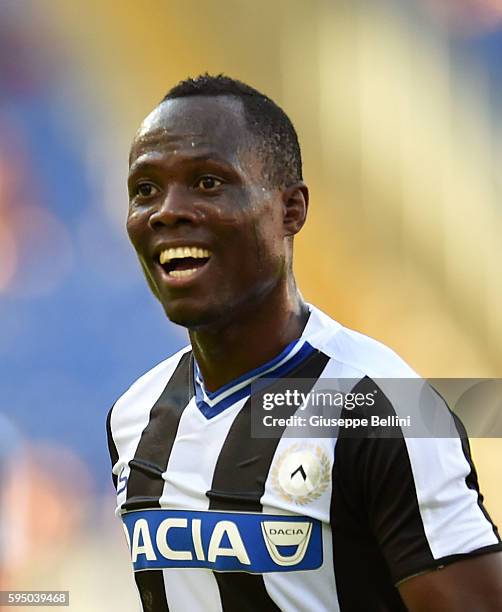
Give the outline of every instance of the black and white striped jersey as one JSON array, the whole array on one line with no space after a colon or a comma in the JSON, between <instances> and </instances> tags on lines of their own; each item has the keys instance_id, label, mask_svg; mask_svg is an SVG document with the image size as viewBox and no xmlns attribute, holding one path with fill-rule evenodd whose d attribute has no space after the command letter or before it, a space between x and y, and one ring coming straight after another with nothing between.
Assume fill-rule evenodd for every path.
<instances>
[{"instance_id":1,"label":"black and white striped jersey","mask_svg":"<svg viewBox=\"0 0 502 612\"><path fill-rule=\"evenodd\" d=\"M311 305L305 332L272 361L211 393L205 389L189 346L143 375L113 406L107 422L113 477L117 492L117 515L123 520L143 612L289 611L294 612L405 610L396 586L403 579L465 557L501 549L500 539L483 506L466 439L462 436L446 438L378 438L338 436L317 438L288 438L286 424L283 436L261 438L251 437L251 383L269 377L316 381L326 378L355 379L360 390L380 378L416 378L416 374L389 348L361 334L348 330ZM392 415L396 407L386 398L378 409Z\"/></svg>"}]
</instances>

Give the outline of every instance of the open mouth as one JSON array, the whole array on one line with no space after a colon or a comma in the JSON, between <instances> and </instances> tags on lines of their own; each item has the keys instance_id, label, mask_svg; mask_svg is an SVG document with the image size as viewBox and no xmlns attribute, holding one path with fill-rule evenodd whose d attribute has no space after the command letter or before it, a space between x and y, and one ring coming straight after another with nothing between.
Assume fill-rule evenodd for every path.
<instances>
[{"instance_id":1,"label":"open mouth","mask_svg":"<svg viewBox=\"0 0 502 612\"><path fill-rule=\"evenodd\" d=\"M211 253L206 249L195 247L186 246L184 247L169 248L162 251L159 256L159 262L164 271L172 278L188 278L197 272L208 263Z\"/></svg>"}]
</instances>

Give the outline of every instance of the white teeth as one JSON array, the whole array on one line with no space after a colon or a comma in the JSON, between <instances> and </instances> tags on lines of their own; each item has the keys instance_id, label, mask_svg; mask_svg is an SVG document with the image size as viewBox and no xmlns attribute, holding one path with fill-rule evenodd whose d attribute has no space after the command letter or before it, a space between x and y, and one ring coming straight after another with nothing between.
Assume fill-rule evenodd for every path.
<instances>
[{"instance_id":1,"label":"white teeth","mask_svg":"<svg viewBox=\"0 0 502 612\"><path fill-rule=\"evenodd\" d=\"M186 247L181 247L165 249L160 253L159 260L160 264L170 263L170 260L190 257L191 258L209 258L211 254L208 250L200 248L195 247L191 247L185 246Z\"/></svg>"},{"instance_id":2,"label":"white teeth","mask_svg":"<svg viewBox=\"0 0 502 612\"><path fill-rule=\"evenodd\" d=\"M169 276L171 276L175 278L181 278L190 276L198 270L196 269L189 269L185 270L172 270L169 272Z\"/></svg>"}]
</instances>

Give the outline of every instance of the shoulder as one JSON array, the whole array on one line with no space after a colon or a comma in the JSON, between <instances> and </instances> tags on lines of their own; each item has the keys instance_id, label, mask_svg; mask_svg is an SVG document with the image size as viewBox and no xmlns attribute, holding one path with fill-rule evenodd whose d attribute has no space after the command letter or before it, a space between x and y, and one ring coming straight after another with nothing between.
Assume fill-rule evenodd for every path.
<instances>
[{"instance_id":1,"label":"shoulder","mask_svg":"<svg viewBox=\"0 0 502 612\"><path fill-rule=\"evenodd\" d=\"M131 422L136 420L149 411L161 394L182 361L187 360L191 353L191 347L187 346L161 362L137 379L117 400L109 412L107 420L109 429L113 432Z\"/></svg>"},{"instance_id":2,"label":"shoulder","mask_svg":"<svg viewBox=\"0 0 502 612\"><path fill-rule=\"evenodd\" d=\"M416 378L418 374L393 350L381 342L367 335L345 327L315 307L311 307L311 311L316 321L315 330L308 341L316 348L326 354L334 363L343 368L345 376L365 376L372 378Z\"/></svg>"}]
</instances>

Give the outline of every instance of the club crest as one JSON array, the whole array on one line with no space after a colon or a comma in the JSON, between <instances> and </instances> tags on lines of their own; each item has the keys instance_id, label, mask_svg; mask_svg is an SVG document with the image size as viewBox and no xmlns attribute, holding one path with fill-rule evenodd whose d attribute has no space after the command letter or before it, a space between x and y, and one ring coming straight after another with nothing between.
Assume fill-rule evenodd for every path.
<instances>
[{"instance_id":1,"label":"club crest","mask_svg":"<svg viewBox=\"0 0 502 612\"><path fill-rule=\"evenodd\" d=\"M320 497L329 485L331 477L331 461L322 447L316 445L295 443L282 452L274 463L271 470L271 482L274 489L284 500L301 505L306 505Z\"/></svg>"}]
</instances>

